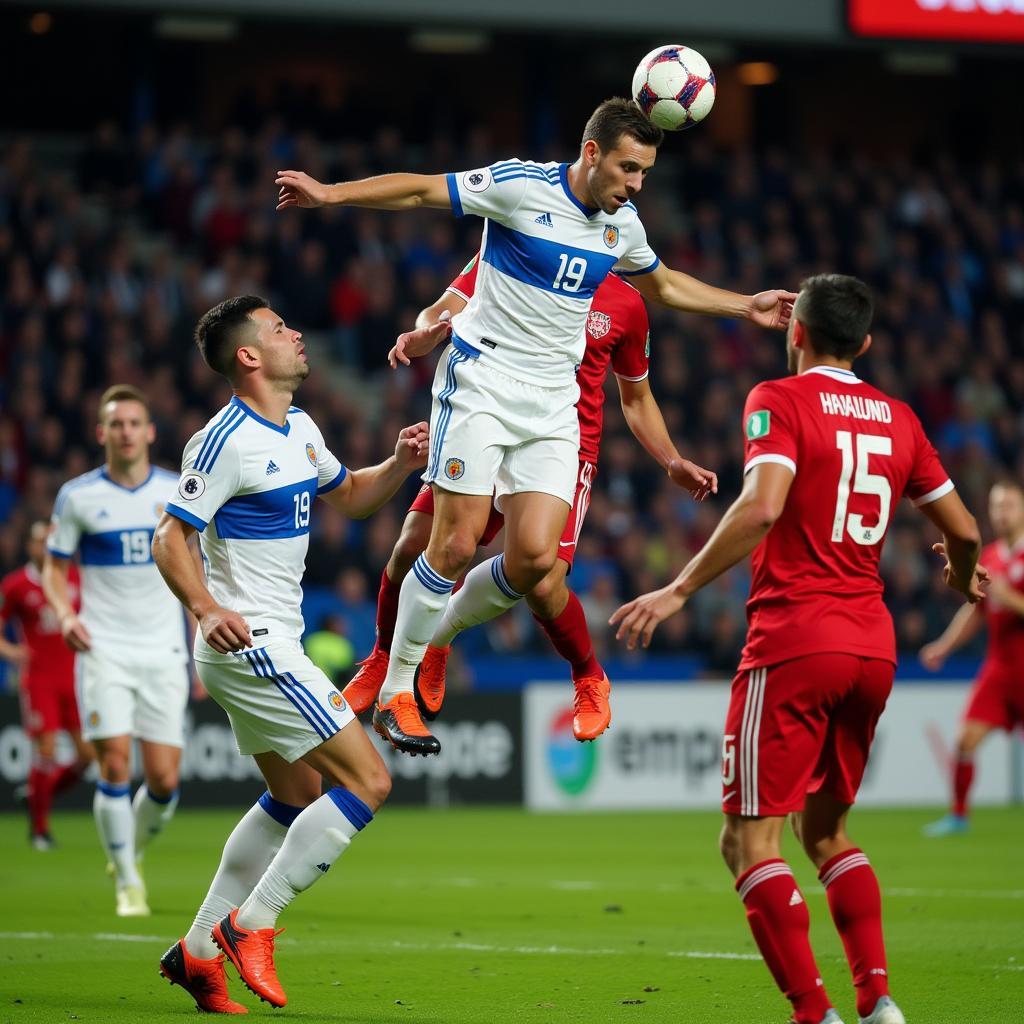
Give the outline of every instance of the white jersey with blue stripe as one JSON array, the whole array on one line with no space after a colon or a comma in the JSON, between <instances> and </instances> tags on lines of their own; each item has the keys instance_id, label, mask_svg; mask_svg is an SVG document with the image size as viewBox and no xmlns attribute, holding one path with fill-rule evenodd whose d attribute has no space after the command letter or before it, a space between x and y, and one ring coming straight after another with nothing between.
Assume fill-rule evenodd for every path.
<instances>
[{"instance_id":1,"label":"white jersey with blue stripe","mask_svg":"<svg viewBox=\"0 0 1024 1024\"><path fill-rule=\"evenodd\" d=\"M652 272L659 264L634 206L630 202L612 214L587 208L573 195L568 182L568 164L542 163L512 159L475 170L447 175L451 204L456 215L473 214L486 218L476 289L466 309L453 318L454 343L510 377L539 386L560 387L572 381L586 346L585 326L594 292L612 269L625 276Z\"/></svg>"},{"instance_id":2,"label":"white jersey with blue stripe","mask_svg":"<svg viewBox=\"0 0 1024 1024\"><path fill-rule=\"evenodd\" d=\"M177 475L153 466L144 483L130 489L111 480L104 466L68 482L58 491L47 548L55 557L72 558L77 554L80 565L82 606L80 617L92 637L92 649L114 661L125 665L183 663L188 657L183 610L152 561L151 546L154 530L168 502L176 493Z\"/></svg>"},{"instance_id":3,"label":"white jersey with blue stripe","mask_svg":"<svg viewBox=\"0 0 1024 1024\"><path fill-rule=\"evenodd\" d=\"M327 447L320 431L305 411L290 407L284 426L265 420L236 396L186 445L177 492L166 511L199 530L208 588L218 604L245 617L256 641L302 637L301 583L308 546L311 507L316 497L340 486L348 472ZM218 656L197 631L194 654L197 660L217 660Z\"/></svg>"}]
</instances>

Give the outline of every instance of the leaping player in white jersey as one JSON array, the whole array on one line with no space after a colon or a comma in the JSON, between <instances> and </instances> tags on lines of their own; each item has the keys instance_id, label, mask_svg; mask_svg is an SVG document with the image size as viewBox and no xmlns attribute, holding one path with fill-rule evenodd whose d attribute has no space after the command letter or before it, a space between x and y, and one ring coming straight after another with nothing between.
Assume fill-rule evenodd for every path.
<instances>
[{"instance_id":1,"label":"leaping player in white jersey","mask_svg":"<svg viewBox=\"0 0 1024 1024\"><path fill-rule=\"evenodd\" d=\"M493 618L517 602L551 571L573 499L578 465L577 371L585 346L585 323L595 290L612 269L629 278L645 298L682 311L747 319L765 328L786 328L796 293L774 290L746 296L715 288L662 265L650 247L632 199L640 190L664 135L632 101L611 98L595 109L584 130L579 156L574 164L540 163L512 159L467 172L442 175L388 174L356 182L325 185L298 171L279 172L279 209L340 205L398 210L428 207L485 217L478 286L466 309L452 319L451 353L438 364L433 387L430 460L423 479L435 487L435 514L430 542L402 584L390 662L374 713L374 727L398 749L412 753L438 753L440 745L423 724L413 693L415 675L428 643L443 649L458 631ZM472 558L490 512L492 495L506 517L504 553L474 568L454 598L450 592Z\"/></svg>"},{"instance_id":2,"label":"leaping player in white jersey","mask_svg":"<svg viewBox=\"0 0 1024 1024\"><path fill-rule=\"evenodd\" d=\"M100 839L115 878L117 915L142 916L150 914L139 866L144 849L173 816L176 807L189 678L185 619L154 564L149 550L156 523L177 487L177 476L150 464L149 449L156 436L144 395L134 387L115 384L100 397L97 437L107 455L103 466L66 483L57 495L41 578L42 587L59 620L64 641L76 652L76 688L84 736L95 743L100 773L92 807ZM75 613L68 587L71 560L77 555L80 564L82 612ZM140 741L144 782L130 797L132 737Z\"/></svg>"},{"instance_id":3,"label":"leaping player in white jersey","mask_svg":"<svg viewBox=\"0 0 1024 1024\"><path fill-rule=\"evenodd\" d=\"M289 329L261 297L244 296L224 301L200 318L195 339L208 365L231 381L235 397L186 445L177 492L158 525L152 555L169 586L200 623L194 653L201 680L230 718L240 753L253 756L269 788L228 837L218 871L189 931L161 959L161 973L190 992L203 1011L244 1014L246 1008L228 998L221 949L252 991L276 1007L287 1002L273 962L274 926L282 909L326 872L387 797L391 783L384 763L334 683L307 658L302 649L301 589L313 503L318 496L346 515L365 518L392 497L411 471L426 464L428 443L426 422L402 429L392 457L377 466L349 472L330 451L314 421L291 403L294 391L310 372L299 332ZM188 539L200 532L206 581L188 552ZM321 775L332 787L321 796Z\"/></svg>"}]
</instances>

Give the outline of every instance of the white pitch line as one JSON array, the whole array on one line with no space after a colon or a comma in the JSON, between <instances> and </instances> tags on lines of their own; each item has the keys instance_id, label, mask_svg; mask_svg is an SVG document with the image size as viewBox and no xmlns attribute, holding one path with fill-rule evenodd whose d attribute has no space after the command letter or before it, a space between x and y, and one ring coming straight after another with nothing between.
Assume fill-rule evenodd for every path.
<instances>
[{"instance_id":1,"label":"white pitch line","mask_svg":"<svg viewBox=\"0 0 1024 1024\"><path fill-rule=\"evenodd\" d=\"M79 934L63 933L59 936L62 940L85 940L119 942L162 943L168 941L167 936L139 935L141 934L99 932L86 935ZM48 941L59 937L51 932L0 932L0 940Z\"/></svg>"},{"instance_id":2,"label":"white pitch line","mask_svg":"<svg viewBox=\"0 0 1024 1024\"><path fill-rule=\"evenodd\" d=\"M1024 899L1024 890L1019 889L1003 890L957 889L934 889L897 887L883 889L884 895L891 896L922 897L932 896L937 897L999 899Z\"/></svg>"},{"instance_id":3,"label":"white pitch line","mask_svg":"<svg viewBox=\"0 0 1024 1024\"><path fill-rule=\"evenodd\" d=\"M732 960L749 961L759 961L761 958L759 954L704 951L668 951L666 956L691 959Z\"/></svg>"}]
</instances>

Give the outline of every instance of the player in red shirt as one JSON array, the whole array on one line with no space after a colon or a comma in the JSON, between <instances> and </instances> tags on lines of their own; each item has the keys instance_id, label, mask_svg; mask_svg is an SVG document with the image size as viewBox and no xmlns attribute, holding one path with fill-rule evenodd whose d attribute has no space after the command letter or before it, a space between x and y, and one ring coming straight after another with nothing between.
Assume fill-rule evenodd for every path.
<instances>
[{"instance_id":1,"label":"player in red shirt","mask_svg":"<svg viewBox=\"0 0 1024 1024\"><path fill-rule=\"evenodd\" d=\"M28 563L0 580L0 628L11 622L17 622L22 641L13 644L0 635L0 658L21 668L20 693L23 727L33 743L33 758L28 777L27 797L31 824L30 842L37 850L49 850L54 844L50 832L49 814L54 796L68 789L78 781L93 758L92 746L82 739L74 683L74 653L62 642L60 625L41 588L40 574L45 554L49 524L37 521L31 527L27 545ZM58 765L55 760L56 734L62 730L69 734L76 749L76 761L68 765ZM78 570L73 567L68 590L78 609Z\"/></svg>"},{"instance_id":2,"label":"player in red shirt","mask_svg":"<svg viewBox=\"0 0 1024 1024\"><path fill-rule=\"evenodd\" d=\"M593 740L610 724L609 680L595 657L582 605L566 583L589 502L598 459L603 420L604 382L609 365L617 377L624 416L637 439L678 485L689 490L698 501L717 490L717 477L681 458L669 436L660 410L649 386L649 332L646 308L640 294L622 279L610 274L596 291L586 325L587 344L577 377L581 393L577 406L580 428L579 468L575 498L560 542L555 566L527 596L528 605L558 653L570 663L575 692L573 728L577 740ZM343 694L358 713L368 709L375 700L386 675L402 580L428 544L434 512L433 490L426 484L411 505L401 534L382 576L378 602L376 646ZM440 299L417 317L417 330L401 336L389 356L392 367L429 351L448 335L446 320L464 308L475 290L478 256L473 259ZM414 687L422 716L433 721L443 702L446 662L455 629L448 636L428 646ZM502 514L493 508L479 545L488 545L505 524Z\"/></svg>"},{"instance_id":3,"label":"player in red shirt","mask_svg":"<svg viewBox=\"0 0 1024 1024\"><path fill-rule=\"evenodd\" d=\"M972 639L988 623L988 643L986 655L965 708L952 769L953 804L949 814L925 827L925 834L934 837L968 831L968 796L975 775L974 752L993 729L1011 730L1024 724L1024 678L1020 672L1024 661L1024 489L1019 482L1009 480L995 483L989 495L989 518L998 540L984 549L980 558L992 577L986 602L961 607L939 639L922 647L919 658L928 670L937 671L952 652Z\"/></svg>"},{"instance_id":4,"label":"player in red shirt","mask_svg":"<svg viewBox=\"0 0 1024 1024\"><path fill-rule=\"evenodd\" d=\"M850 366L870 345L871 295L862 281L839 275L822 275L803 282L787 335L790 377L757 385L748 396L745 411L745 486L705 546L670 585L620 607L611 618L630 648L648 644L656 624L680 609L697 590L753 552L747 641L733 685L723 744L723 856L734 876L755 940L780 989L792 1001L795 1024L841 1024L825 992L808 939L808 911L790 869L780 855L780 841L787 814L821 879L851 968L860 1024L904 1024L903 1014L889 997L878 882L867 858L848 838L845 822L861 781L873 735L893 682L896 654L892 621L882 599L883 586L878 567L882 542L900 496L907 495L942 532L946 582L973 602L981 598L985 570L976 565L980 544L976 523L959 498L913 411L857 378Z\"/></svg>"}]
</instances>

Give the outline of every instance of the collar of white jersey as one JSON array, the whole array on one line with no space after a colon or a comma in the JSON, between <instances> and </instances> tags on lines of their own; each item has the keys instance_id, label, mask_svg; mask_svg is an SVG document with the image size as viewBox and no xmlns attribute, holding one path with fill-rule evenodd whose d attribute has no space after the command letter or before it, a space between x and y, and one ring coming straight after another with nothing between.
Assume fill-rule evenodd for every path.
<instances>
[{"instance_id":1,"label":"collar of white jersey","mask_svg":"<svg viewBox=\"0 0 1024 1024\"><path fill-rule=\"evenodd\" d=\"M562 163L559 167L559 176L562 187L566 195L573 204L589 219L591 219L602 211L598 208L590 208L580 201L577 196L573 193L568 180L568 175L569 163Z\"/></svg>"},{"instance_id":2,"label":"collar of white jersey","mask_svg":"<svg viewBox=\"0 0 1024 1024\"><path fill-rule=\"evenodd\" d=\"M151 465L148 473L145 479L134 487L130 487L111 479L108 468L105 464L100 470L100 476L113 486L130 493L134 493L147 485L152 478L155 472L155 467Z\"/></svg>"},{"instance_id":3,"label":"collar of white jersey","mask_svg":"<svg viewBox=\"0 0 1024 1024\"><path fill-rule=\"evenodd\" d=\"M282 426L266 419L261 416L253 410L241 399L234 394L229 404L238 408L250 417L260 424L276 432L287 436L290 431L290 423L287 419L287 414L285 424Z\"/></svg>"},{"instance_id":4,"label":"collar of white jersey","mask_svg":"<svg viewBox=\"0 0 1024 1024\"><path fill-rule=\"evenodd\" d=\"M846 370L838 367L824 366L819 365L806 370L804 374L810 374L814 373L823 375L835 380L850 384L858 384L863 382L850 370Z\"/></svg>"}]
</instances>

